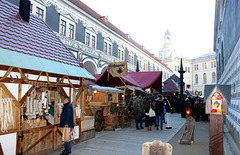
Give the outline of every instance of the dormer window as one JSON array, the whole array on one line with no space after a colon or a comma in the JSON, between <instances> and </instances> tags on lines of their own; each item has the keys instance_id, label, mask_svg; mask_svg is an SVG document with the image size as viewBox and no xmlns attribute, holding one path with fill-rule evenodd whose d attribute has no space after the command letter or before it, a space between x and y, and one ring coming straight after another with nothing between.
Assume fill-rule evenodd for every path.
<instances>
[{"instance_id":1,"label":"dormer window","mask_svg":"<svg viewBox=\"0 0 240 155\"><path fill-rule=\"evenodd\" d=\"M66 21L62 20L61 19L60 26L60 34L61 34L65 36L66 36Z\"/></svg>"},{"instance_id":2,"label":"dormer window","mask_svg":"<svg viewBox=\"0 0 240 155\"><path fill-rule=\"evenodd\" d=\"M45 21L46 13L46 6L43 4L41 4L35 1L31 1L31 3L30 10L32 14L34 14Z\"/></svg>"},{"instance_id":3,"label":"dormer window","mask_svg":"<svg viewBox=\"0 0 240 155\"><path fill-rule=\"evenodd\" d=\"M44 10L38 7L36 7L36 15L41 18L43 19L44 15Z\"/></svg>"}]
</instances>

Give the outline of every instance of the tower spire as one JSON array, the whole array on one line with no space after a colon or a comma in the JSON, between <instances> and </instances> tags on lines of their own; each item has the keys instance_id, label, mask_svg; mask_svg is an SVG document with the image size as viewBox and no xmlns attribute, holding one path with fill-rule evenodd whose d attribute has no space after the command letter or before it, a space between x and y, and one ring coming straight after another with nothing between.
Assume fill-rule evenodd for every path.
<instances>
[{"instance_id":1,"label":"tower spire","mask_svg":"<svg viewBox=\"0 0 240 155\"><path fill-rule=\"evenodd\" d=\"M178 71L180 74L180 95L181 97L179 98L183 99L183 88L184 84L183 79L184 79L183 74L186 72L183 70L183 66L182 59L181 57L180 68L180 70Z\"/></svg>"}]
</instances>

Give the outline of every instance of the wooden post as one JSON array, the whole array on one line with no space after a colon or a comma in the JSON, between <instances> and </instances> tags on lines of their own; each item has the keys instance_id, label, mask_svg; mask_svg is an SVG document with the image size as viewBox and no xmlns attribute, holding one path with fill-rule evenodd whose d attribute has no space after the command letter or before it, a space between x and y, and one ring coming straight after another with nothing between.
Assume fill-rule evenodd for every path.
<instances>
[{"instance_id":1,"label":"wooden post","mask_svg":"<svg viewBox=\"0 0 240 155\"><path fill-rule=\"evenodd\" d=\"M231 86L229 85L205 85L204 93L204 97L206 97L206 107L205 105L206 114L210 114L210 146L209 144L210 151L210 155L223 155L223 115L227 115L228 113L228 105L231 101Z\"/></svg>"},{"instance_id":2,"label":"wooden post","mask_svg":"<svg viewBox=\"0 0 240 155\"><path fill-rule=\"evenodd\" d=\"M76 126L76 113L75 109L76 105L76 99L77 101L76 97L76 93L77 92L73 91L73 99L72 104L74 115L74 123Z\"/></svg>"},{"instance_id":3,"label":"wooden post","mask_svg":"<svg viewBox=\"0 0 240 155\"><path fill-rule=\"evenodd\" d=\"M69 88L69 97L71 100L71 92L72 88L70 86Z\"/></svg>"},{"instance_id":4,"label":"wooden post","mask_svg":"<svg viewBox=\"0 0 240 155\"><path fill-rule=\"evenodd\" d=\"M223 153L223 116L222 114L218 115L211 114L210 117L210 155L222 155Z\"/></svg>"},{"instance_id":5,"label":"wooden post","mask_svg":"<svg viewBox=\"0 0 240 155\"><path fill-rule=\"evenodd\" d=\"M21 82L18 86L18 103L21 99L22 91L22 86Z\"/></svg>"},{"instance_id":6,"label":"wooden post","mask_svg":"<svg viewBox=\"0 0 240 155\"><path fill-rule=\"evenodd\" d=\"M4 154L3 151L1 144L1 141L0 144L0 155L3 155Z\"/></svg>"}]
</instances>

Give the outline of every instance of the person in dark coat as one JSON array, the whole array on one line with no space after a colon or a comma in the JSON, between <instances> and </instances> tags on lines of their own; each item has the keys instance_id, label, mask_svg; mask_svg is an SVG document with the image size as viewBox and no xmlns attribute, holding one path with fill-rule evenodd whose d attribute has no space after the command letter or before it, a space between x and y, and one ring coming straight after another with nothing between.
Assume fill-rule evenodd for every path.
<instances>
[{"instance_id":1,"label":"person in dark coat","mask_svg":"<svg viewBox=\"0 0 240 155\"><path fill-rule=\"evenodd\" d=\"M144 113L144 107L142 97L140 94L138 97L134 102L134 111L136 118L136 128L137 130L140 129L144 129L142 125L142 120ZM139 120L140 122L140 127L139 129L138 123L139 125Z\"/></svg>"},{"instance_id":2,"label":"person in dark coat","mask_svg":"<svg viewBox=\"0 0 240 155\"><path fill-rule=\"evenodd\" d=\"M155 103L155 107L156 119L156 123L157 131L159 126L159 120L160 122L160 126L162 131L163 129L163 117L164 113L163 108L163 96L159 94L155 100L154 99Z\"/></svg>"},{"instance_id":3,"label":"person in dark coat","mask_svg":"<svg viewBox=\"0 0 240 155\"><path fill-rule=\"evenodd\" d=\"M150 104L151 106L152 108L153 106L151 104L152 104L151 101L150 97L146 97L144 100L144 108L146 120L145 121L146 126L148 131L152 130L151 129L152 123L152 117L149 117Z\"/></svg>"},{"instance_id":4,"label":"person in dark coat","mask_svg":"<svg viewBox=\"0 0 240 155\"><path fill-rule=\"evenodd\" d=\"M181 116L182 118L186 118L186 112L185 105L185 101L182 97L180 100L180 104Z\"/></svg>"},{"instance_id":5,"label":"person in dark coat","mask_svg":"<svg viewBox=\"0 0 240 155\"><path fill-rule=\"evenodd\" d=\"M70 133L72 134L72 130L74 127L74 117L73 108L71 104L70 103L70 98L68 97L64 97L63 104L64 104L61 115L60 120L60 127L64 127L66 126L70 127L70 131L71 131ZM68 142L64 142L64 149L60 155L67 155L71 153L72 144L71 140Z\"/></svg>"}]
</instances>

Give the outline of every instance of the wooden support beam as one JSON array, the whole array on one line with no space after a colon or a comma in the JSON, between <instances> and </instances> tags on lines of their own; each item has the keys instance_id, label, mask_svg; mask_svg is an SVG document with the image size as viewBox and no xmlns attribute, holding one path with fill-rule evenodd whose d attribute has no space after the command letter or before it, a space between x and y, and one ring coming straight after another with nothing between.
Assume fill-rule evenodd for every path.
<instances>
[{"instance_id":1,"label":"wooden support beam","mask_svg":"<svg viewBox=\"0 0 240 155\"><path fill-rule=\"evenodd\" d=\"M13 100L14 105L20 109L21 107L18 101L8 89L4 84L0 83L0 88L1 86L3 90L9 98L12 98Z\"/></svg>"},{"instance_id":2,"label":"wooden support beam","mask_svg":"<svg viewBox=\"0 0 240 155\"><path fill-rule=\"evenodd\" d=\"M71 82L68 76L67 77L68 81L72 89L73 88L75 91L75 88Z\"/></svg>"},{"instance_id":3,"label":"wooden support beam","mask_svg":"<svg viewBox=\"0 0 240 155\"><path fill-rule=\"evenodd\" d=\"M74 115L74 123L76 126L76 110L75 112L76 103L77 99L76 101L76 93L77 92L73 91L73 100L72 104ZM70 89L71 89L71 88L70 87Z\"/></svg>"},{"instance_id":4,"label":"wooden support beam","mask_svg":"<svg viewBox=\"0 0 240 155\"><path fill-rule=\"evenodd\" d=\"M13 69L13 67L9 67L5 74L4 74L2 78L0 78L0 81L4 80L10 73Z\"/></svg>"},{"instance_id":5,"label":"wooden support beam","mask_svg":"<svg viewBox=\"0 0 240 155\"><path fill-rule=\"evenodd\" d=\"M69 89L69 97L71 100L71 93L72 95L71 90L71 86Z\"/></svg>"},{"instance_id":6,"label":"wooden support beam","mask_svg":"<svg viewBox=\"0 0 240 155\"><path fill-rule=\"evenodd\" d=\"M8 129L8 130L7 134L14 133L18 132L20 130L16 129ZM5 135L6 133L7 132L2 132L0 129L0 135Z\"/></svg>"},{"instance_id":7,"label":"wooden support beam","mask_svg":"<svg viewBox=\"0 0 240 155\"><path fill-rule=\"evenodd\" d=\"M62 138L62 133L58 128L57 131Z\"/></svg>"},{"instance_id":8,"label":"wooden support beam","mask_svg":"<svg viewBox=\"0 0 240 155\"><path fill-rule=\"evenodd\" d=\"M3 150L1 145L1 141L0 143L0 155L4 155Z\"/></svg>"},{"instance_id":9,"label":"wooden support beam","mask_svg":"<svg viewBox=\"0 0 240 155\"><path fill-rule=\"evenodd\" d=\"M41 138L34 143L23 152L23 154L25 154L33 148L44 139L53 132L52 131L51 129L49 132L48 132Z\"/></svg>"},{"instance_id":10,"label":"wooden support beam","mask_svg":"<svg viewBox=\"0 0 240 155\"><path fill-rule=\"evenodd\" d=\"M24 73L31 73L31 75L38 75L42 72L40 71L33 70L23 69L21 68L21 71ZM11 67L8 66L6 66L0 65L0 70L7 71L9 71L7 70ZM50 77L59 77L59 74L49 73L48 73ZM75 80L79 80L79 77L75 77L69 76L69 78ZM10 71L15 72L19 72L18 68L13 68L12 66L13 69Z\"/></svg>"},{"instance_id":11,"label":"wooden support beam","mask_svg":"<svg viewBox=\"0 0 240 155\"><path fill-rule=\"evenodd\" d=\"M31 87L20 100L19 103L22 104L26 99L29 94L34 90L36 86L31 86Z\"/></svg>"},{"instance_id":12,"label":"wooden support beam","mask_svg":"<svg viewBox=\"0 0 240 155\"><path fill-rule=\"evenodd\" d=\"M55 137L55 126L52 130L53 134L52 140L53 138L52 142L53 140L53 150L55 150L55 144L56 146Z\"/></svg>"},{"instance_id":13,"label":"wooden support beam","mask_svg":"<svg viewBox=\"0 0 240 155\"><path fill-rule=\"evenodd\" d=\"M32 128L34 129L30 128L32 129L20 130L24 133L23 134L37 132L40 130L42 131L45 130L51 129L55 127L56 126L60 126L58 125L50 125L46 126L37 128Z\"/></svg>"},{"instance_id":14,"label":"wooden support beam","mask_svg":"<svg viewBox=\"0 0 240 155\"><path fill-rule=\"evenodd\" d=\"M18 86L18 101L22 100L21 99L22 91L22 85L21 82Z\"/></svg>"},{"instance_id":15,"label":"wooden support beam","mask_svg":"<svg viewBox=\"0 0 240 155\"><path fill-rule=\"evenodd\" d=\"M30 80L27 82L26 82L21 79L19 79L15 82L11 82L11 79L10 78L6 78L0 82L5 83L17 83L26 84L30 84L34 85L32 84L36 85L41 86L45 85L43 86L54 87L60 86L63 87L71 87L70 84L65 83L61 83L57 85L56 83L52 82L50 82L51 85L47 85L48 83L47 81L39 81L35 82L35 80ZM74 84L73 84L75 88L79 88L81 86Z\"/></svg>"},{"instance_id":16,"label":"wooden support beam","mask_svg":"<svg viewBox=\"0 0 240 155\"><path fill-rule=\"evenodd\" d=\"M62 87L58 86L58 88L61 92L63 96L64 97L68 96L67 95L65 91Z\"/></svg>"}]
</instances>

